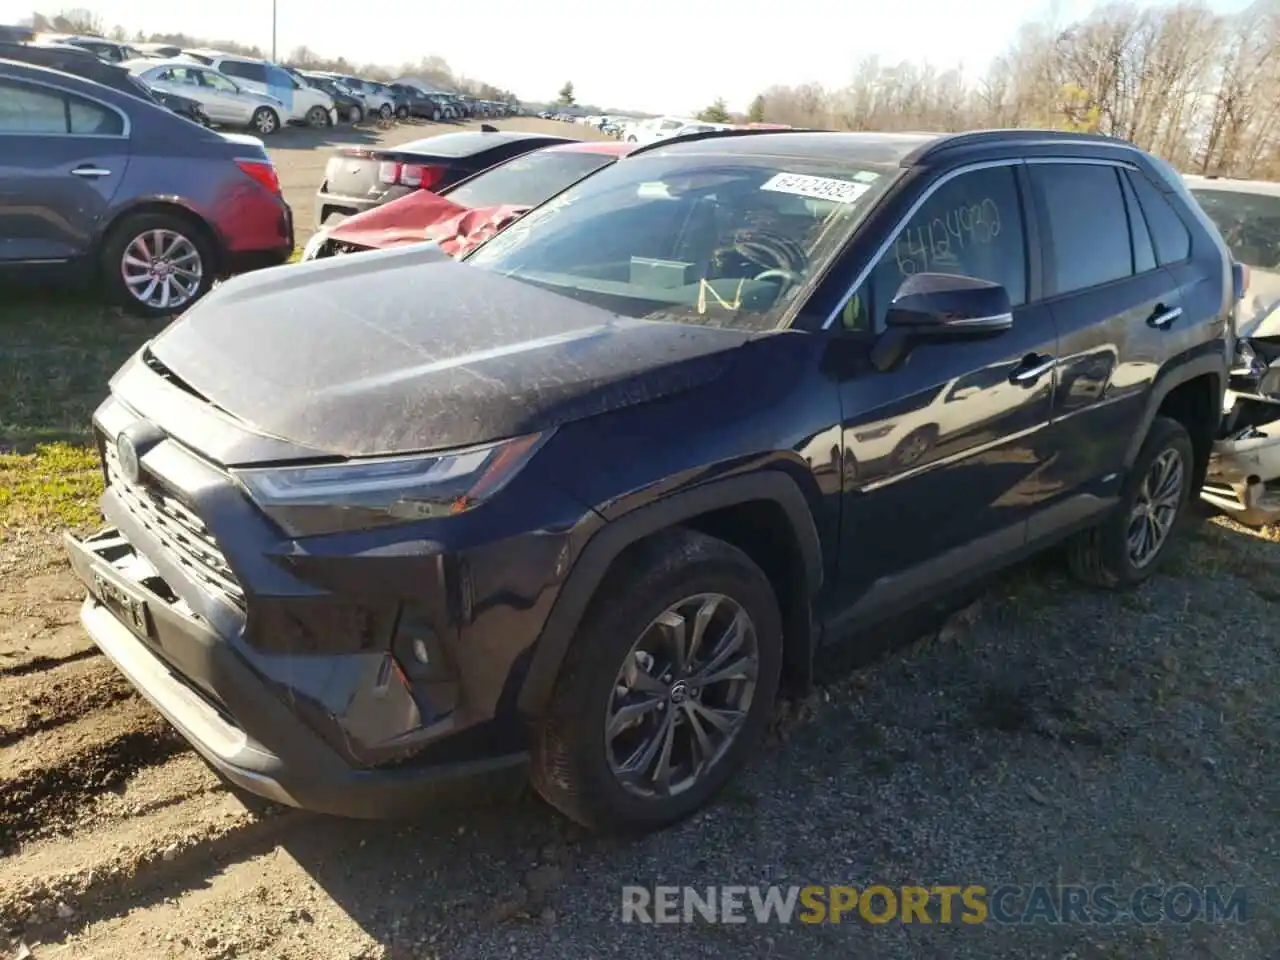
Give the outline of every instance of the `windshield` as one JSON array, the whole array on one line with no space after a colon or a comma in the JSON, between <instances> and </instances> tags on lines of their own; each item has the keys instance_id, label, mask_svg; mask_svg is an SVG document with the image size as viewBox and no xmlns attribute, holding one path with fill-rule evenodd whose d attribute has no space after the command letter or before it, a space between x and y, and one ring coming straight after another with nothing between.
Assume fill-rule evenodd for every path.
<instances>
[{"instance_id":1,"label":"windshield","mask_svg":"<svg viewBox=\"0 0 1280 960\"><path fill-rule=\"evenodd\" d=\"M1191 191L1206 213L1218 228L1232 255L1238 261L1256 269L1271 271L1280 269L1280 196L1273 196L1232 191L1195 189Z\"/></svg>"},{"instance_id":2,"label":"windshield","mask_svg":"<svg viewBox=\"0 0 1280 960\"><path fill-rule=\"evenodd\" d=\"M546 150L532 152L480 174L461 184L447 194L451 202L471 208L509 204L530 207L539 205L583 177L613 162L617 158L609 154L586 152Z\"/></svg>"},{"instance_id":3,"label":"windshield","mask_svg":"<svg viewBox=\"0 0 1280 960\"><path fill-rule=\"evenodd\" d=\"M889 167L800 158L689 153L672 156L652 154L625 160L583 180L480 247L466 262L629 316L764 330L777 326L811 281L816 279L893 177Z\"/></svg>"}]
</instances>

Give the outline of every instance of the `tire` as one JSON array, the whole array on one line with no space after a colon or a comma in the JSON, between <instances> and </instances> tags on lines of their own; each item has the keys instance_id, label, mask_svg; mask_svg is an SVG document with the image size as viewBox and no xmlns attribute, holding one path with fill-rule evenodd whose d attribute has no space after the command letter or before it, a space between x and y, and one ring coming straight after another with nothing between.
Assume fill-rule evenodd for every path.
<instances>
[{"instance_id":1,"label":"tire","mask_svg":"<svg viewBox=\"0 0 1280 960\"><path fill-rule=\"evenodd\" d=\"M436 107L432 112L431 118L433 122L440 122L442 115L440 109Z\"/></svg>"},{"instance_id":2,"label":"tire","mask_svg":"<svg viewBox=\"0 0 1280 960\"><path fill-rule=\"evenodd\" d=\"M939 434L938 427L933 424L927 424L912 431L900 441L890 455L890 464L895 469L907 469L919 462L924 455L936 444Z\"/></svg>"},{"instance_id":3,"label":"tire","mask_svg":"<svg viewBox=\"0 0 1280 960\"><path fill-rule=\"evenodd\" d=\"M251 118L251 127L263 136L269 136L279 131L281 125L279 115L269 107L259 107L253 114Z\"/></svg>"},{"instance_id":4,"label":"tire","mask_svg":"<svg viewBox=\"0 0 1280 960\"><path fill-rule=\"evenodd\" d=\"M149 318L162 318L185 309L209 291L216 277L215 253L207 234L199 225L184 217L166 213L145 213L126 217L111 228L100 251L101 278L108 297L134 314ZM187 294L179 299L171 296L168 304L162 304L162 286L152 288L152 295L145 300L141 296L147 292L151 281L143 278L142 269L124 261L127 252L131 261L145 259L142 252L155 250L158 246L171 252L168 261L171 290L177 288ZM199 274L192 286L192 278L182 276L176 269L184 269ZM125 277L126 270L139 280L131 284ZM165 245L177 237L171 248ZM161 286L164 279L153 277ZM157 242L156 231L164 239Z\"/></svg>"},{"instance_id":5,"label":"tire","mask_svg":"<svg viewBox=\"0 0 1280 960\"><path fill-rule=\"evenodd\" d=\"M328 111L322 105L316 105L308 110L306 117L307 124L311 127L324 127L328 126L330 119Z\"/></svg>"},{"instance_id":6,"label":"tire","mask_svg":"<svg viewBox=\"0 0 1280 960\"><path fill-rule=\"evenodd\" d=\"M351 108L349 115L349 120L352 125L357 125L363 121L364 116L362 108L358 106L355 106Z\"/></svg>"},{"instance_id":7,"label":"tire","mask_svg":"<svg viewBox=\"0 0 1280 960\"><path fill-rule=\"evenodd\" d=\"M397 120L403 122L408 120L410 116L410 112L407 106L401 106L396 108L395 113Z\"/></svg>"},{"instance_id":8,"label":"tire","mask_svg":"<svg viewBox=\"0 0 1280 960\"><path fill-rule=\"evenodd\" d=\"M383 103L379 108L378 113L380 118L384 121L390 120L394 113L394 109L392 105L388 103Z\"/></svg>"},{"instance_id":9,"label":"tire","mask_svg":"<svg viewBox=\"0 0 1280 960\"><path fill-rule=\"evenodd\" d=\"M686 817L711 800L761 744L770 720L779 680L783 649L781 614L770 583L758 566L737 547L697 532L675 529L651 537L625 555L599 588L567 652L546 713L533 732L531 783L551 805L582 825L599 831L656 829ZM661 651L642 669L636 647L668 635L656 621L678 607L682 624L713 594L721 599L705 629L713 654L735 611L744 612L754 627L754 688L747 692L748 678L709 680L701 693L695 684L700 674L671 671L673 679L659 680L658 664L667 662ZM679 745L665 755L685 758L696 728L716 739L722 734L706 720L693 721L728 703L740 707L736 733L717 743L714 757L703 772L675 782L673 769L669 794L643 791L654 778L637 776L633 787L624 786L614 766L638 733L670 727ZM639 687L622 685L624 664L632 664L630 678L644 676L647 691L660 686L666 696L641 695L648 712L610 739L605 727L621 690L632 697ZM639 772L657 772L664 756L661 750ZM734 690L749 700L726 700ZM631 759L644 750L635 746Z\"/></svg>"},{"instance_id":10,"label":"tire","mask_svg":"<svg viewBox=\"0 0 1280 960\"><path fill-rule=\"evenodd\" d=\"M1190 436L1180 422L1157 415L1125 482L1119 503L1099 524L1075 536L1068 544L1068 562L1072 574L1083 582L1100 587L1126 589L1139 585L1151 576L1174 539L1190 498L1192 479L1195 471L1194 452ZM1161 492L1150 488L1156 484L1157 464L1175 462L1180 467L1180 478L1167 500L1169 512L1156 510L1152 516L1167 516L1167 525L1154 550L1143 558L1136 556L1129 538L1139 520L1134 515L1148 494ZM1162 502L1160 497L1152 497L1153 502Z\"/></svg>"}]
</instances>

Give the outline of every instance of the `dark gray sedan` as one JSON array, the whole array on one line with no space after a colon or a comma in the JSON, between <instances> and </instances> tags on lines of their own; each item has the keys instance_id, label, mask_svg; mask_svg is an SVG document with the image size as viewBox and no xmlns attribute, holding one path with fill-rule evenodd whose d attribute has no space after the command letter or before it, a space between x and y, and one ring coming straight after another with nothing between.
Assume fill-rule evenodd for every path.
<instances>
[{"instance_id":1,"label":"dark gray sedan","mask_svg":"<svg viewBox=\"0 0 1280 960\"><path fill-rule=\"evenodd\" d=\"M100 283L108 296L137 313L159 317L179 311L204 294L219 276L287 261L293 250L293 222L274 168L260 140L252 137L219 133L189 122L160 106L61 71L0 59L0 283L19 280L88 280Z\"/></svg>"}]
</instances>

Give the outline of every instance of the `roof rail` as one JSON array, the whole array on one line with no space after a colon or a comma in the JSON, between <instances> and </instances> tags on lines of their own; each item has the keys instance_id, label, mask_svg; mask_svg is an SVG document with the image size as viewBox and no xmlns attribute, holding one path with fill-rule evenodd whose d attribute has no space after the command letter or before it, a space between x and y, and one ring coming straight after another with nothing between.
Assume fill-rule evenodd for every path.
<instances>
[{"instance_id":1,"label":"roof rail","mask_svg":"<svg viewBox=\"0 0 1280 960\"><path fill-rule=\"evenodd\" d=\"M910 166L924 161L939 153L972 146L1008 144L1044 143L1105 145L1136 150L1128 141L1102 134L1028 128L1007 128L1001 129L982 130L940 135L937 139L922 145L903 158L901 166Z\"/></svg>"},{"instance_id":2,"label":"roof rail","mask_svg":"<svg viewBox=\"0 0 1280 960\"><path fill-rule=\"evenodd\" d=\"M709 139L714 139L779 134L825 132L833 132L819 128L804 128L794 127L783 129L733 129L697 131L665 138L638 147L626 156L631 157L650 150L674 143L694 142Z\"/></svg>"}]
</instances>

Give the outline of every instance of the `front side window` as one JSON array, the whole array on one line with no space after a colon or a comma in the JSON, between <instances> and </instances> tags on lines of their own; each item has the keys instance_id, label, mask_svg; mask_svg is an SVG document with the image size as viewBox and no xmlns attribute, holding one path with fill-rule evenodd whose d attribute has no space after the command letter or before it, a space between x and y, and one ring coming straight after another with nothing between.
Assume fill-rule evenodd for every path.
<instances>
[{"instance_id":1,"label":"front side window","mask_svg":"<svg viewBox=\"0 0 1280 960\"><path fill-rule=\"evenodd\" d=\"M65 101L61 94L29 86L0 80L0 134L66 134L68 130Z\"/></svg>"},{"instance_id":2,"label":"front side window","mask_svg":"<svg viewBox=\"0 0 1280 960\"><path fill-rule=\"evenodd\" d=\"M643 156L617 163L579 182L479 248L466 262L628 316L754 329L777 327L799 296L847 240L892 177L891 168L828 160L699 153Z\"/></svg>"},{"instance_id":3,"label":"front side window","mask_svg":"<svg viewBox=\"0 0 1280 960\"><path fill-rule=\"evenodd\" d=\"M579 179L615 161L612 155L590 152L549 150L532 152L480 174L447 193L450 201L473 209L496 205L538 206Z\"/></svg>"},{"instance_id":4,"label":"front side window","mask_svg":"<svg viewBox=\"0 0 1280 960\"><path fill-rule=\"evenodd\" d=\"M1044 205L1044 239L1050 252L1049 282L1054 293L1064 294L1087 289L1133 275L1132 247L1126 210L1117 169L1108 165L1082 164L1037 164L1030 167L1031 176Z\"/></svg>"},{"instance_id":5,"label":"front side window","mask_svg":"<svg viewBox=\"0 0 1280 960\"><path fill-rule=\"evenodd\" d=\"M238 93L239 89L234 83L219 74L208 71L201 71L200 78L203 84L211 89L221 93Z\"/></svg>"},{"instance_id":6,"label":"front side window","mask_svg":"<svg viewBox=\"0 0 1280 960\"><path fill-rule=\"evenodd\" d=\"M1270 271L1280 270L1280 196L1209 189L1193 189L1191 193L1217 227L1235 260L1254 269Z\"/></svg>"},{"instance_id":7,"label":"front side window","mask_svg":"<svg viewBox=\"0 0 1280 960\"><path fill-rule=\"evenodd\" d=\"M867 331L883 329L885 317L899 287L907 277L919 273L937 273L967 276L1003 284L1014 307L1027 302L1027 259L1020 198L1013 166L1001 166L964 173L947 181L931 193L898 234L844 310L840 322L845 329Z\"/></svg>"}]
</instances>

